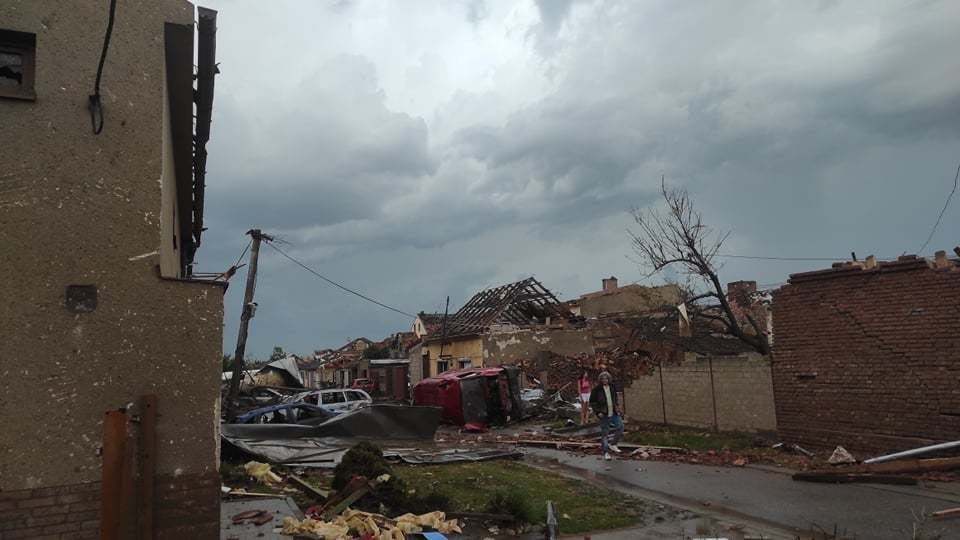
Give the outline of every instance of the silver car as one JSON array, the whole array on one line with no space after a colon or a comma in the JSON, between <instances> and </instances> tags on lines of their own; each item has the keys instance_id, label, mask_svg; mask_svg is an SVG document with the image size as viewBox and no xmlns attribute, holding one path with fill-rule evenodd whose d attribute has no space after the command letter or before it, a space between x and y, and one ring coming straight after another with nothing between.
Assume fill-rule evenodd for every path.
<instances>
[{"instance_id":1,"label":"silver car","mask_svg":"<svg viewBox=\"0 0 960 540\"><path fill-rule=\"evenodd\" d=\"M331 411L339 413L349 411L368 406L373 403L372 397L363 390L355 389L324 389L322 390L315 390L296 394L289 399L289 402L303 402L321 406Z\"/></svg>"}]
</instances>

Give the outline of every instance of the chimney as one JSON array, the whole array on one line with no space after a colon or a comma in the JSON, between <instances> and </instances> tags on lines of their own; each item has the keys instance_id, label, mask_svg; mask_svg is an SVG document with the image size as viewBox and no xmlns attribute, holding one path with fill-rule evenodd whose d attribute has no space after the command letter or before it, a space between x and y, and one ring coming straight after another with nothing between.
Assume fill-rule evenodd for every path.
<instances>
[{"instance_id":1,"label":"chimney","mask_svg":"<svg viewBox=\"0 0 960 540\"><path fill-rule=\"evenodd\" d=\"M747 296L757 291L757 285L756 281L737 281L735 282L731 282L727 284L727 294L728 298L736 298L742 295Z\"/></svg>"},{"instance_id":2,"label":"chimney","mask_svg":"<svg viewBox=\"0 0 960 540\"><path fill-rule=\"evenodd\" d=\"M946 252L942 250L936 252L935 257L935 262L934 266L940 269L949 267L950 263L946 256Z\"/></svg>"},{"instance_id":3,"label":"chimney","mask_svg":"<svg viewBox=\"0 0 960 540\"><path fill-rule=\"evenodd\" d=\"M617 290L618 286L618 281L615 276L611 276L602 280L602 288L603 292L611 292Z\"/></svg>"}]
</instances>

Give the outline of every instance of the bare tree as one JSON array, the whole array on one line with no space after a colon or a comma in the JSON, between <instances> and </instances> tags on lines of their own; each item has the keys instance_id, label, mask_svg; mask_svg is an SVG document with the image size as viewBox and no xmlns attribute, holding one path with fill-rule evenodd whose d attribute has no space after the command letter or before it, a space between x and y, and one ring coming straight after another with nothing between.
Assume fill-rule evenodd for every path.
<instances>
[{"instance_id":1,"label":"bare tree","mask_svg":"<svg viewBox=\"0 0 960 540\"><path fill-rule=\"evenodd\" d=\"M651 274L670 267L677 267L688 279L688 286L681 288L688 311L693 319L698 317L714 321L723 326L725 332L739 339L763 354L769 354L770 348L768 337L749 310L744 310L743 315L753 332L747 331L727 297L718 275L718 265L714 262L720 249L730 232L720 233L703 224L700 213L696 211L688 192L682 188L668 188L662 178L661 183L661 193L667 205L666 211L654 209L633 209L632 214L639 228L637 232L630 231L634 251L639 255L641 264L651 268Z\"/></svg>"}]
</instances>

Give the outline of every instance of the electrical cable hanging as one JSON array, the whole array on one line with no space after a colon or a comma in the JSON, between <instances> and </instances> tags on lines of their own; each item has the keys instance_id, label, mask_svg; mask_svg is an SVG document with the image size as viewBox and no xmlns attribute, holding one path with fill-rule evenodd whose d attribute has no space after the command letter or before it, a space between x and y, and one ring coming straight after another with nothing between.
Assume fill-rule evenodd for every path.
<instances>
[{"instance_id":1,"label":"electrical cable hanging","mask_svg":"<svg viewBox=\"0 0 960 540\"><path fill-rule=\"evenodd\" d=\"M960 183L960 164L959 164L955 175L954 184L952 189L946 200L944 205L940 212L936 221L926 240L918 253L922 253L932 239L936 231L939 226L951 200L958 188L958 183Z\"/></svg>"},{"instance_id":2,"label":"electrical cable hanging","mask_svg":"<svg viewBox=\"0 0 960 540\"><path fill-rule=\"evenodd\" d=\"M100 90L100 84L104 65L112 33L114 23L116 7L116 0L111 0L109 8L109 16L102 49L97 70L94 87L93 94L89 96L88 108L90 112L92 128L95 135L100 134L104 125L103 111Z\"/></svg>"},{"instance_id":3,"label":"electrical cable hanging","mask_svg":"<svg viewBox=\"0 0 960 540\"><path fill-rule=\"evenodd\" d=\"M363 294L353 290L341 284L322 275L291 256L279 248L275 246L273 242L267 241L266 244L286 258L328 283L345 291L375 304L379 306L411 318L417 318L412 314L390 306L376 300Z\"/></svg>"}]
</instances>

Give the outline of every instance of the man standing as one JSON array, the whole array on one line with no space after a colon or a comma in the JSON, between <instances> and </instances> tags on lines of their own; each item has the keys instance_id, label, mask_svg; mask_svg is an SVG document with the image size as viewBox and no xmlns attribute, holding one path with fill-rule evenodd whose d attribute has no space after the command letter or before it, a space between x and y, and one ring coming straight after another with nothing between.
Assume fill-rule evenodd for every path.
<instances>
[{"instance_id":1,"label":"man standing","mask_svg":"<svg viewBox=\"0 0 960 540\"><path fill-rule=\"evenodd\" d=\"M610 450L617 454L621 452L617 445L623 434L624 428L619 409L616 392L611 384L611 374L604 370L599 376L599 384L593 388L589 399L591 408L599 420L601 429L601 447L604 460L611 460ZM612 443L607 439L611 428L614 432Z\"/></svg>"}]
</instances>

